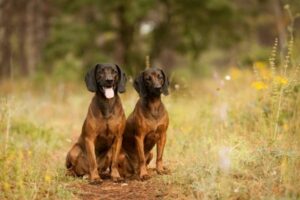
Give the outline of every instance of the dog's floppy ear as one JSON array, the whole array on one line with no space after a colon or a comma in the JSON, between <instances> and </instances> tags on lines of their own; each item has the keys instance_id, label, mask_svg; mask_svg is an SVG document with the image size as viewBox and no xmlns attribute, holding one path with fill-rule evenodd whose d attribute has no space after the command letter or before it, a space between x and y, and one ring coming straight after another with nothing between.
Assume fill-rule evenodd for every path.
<instances>
[{"instance_id":1,"label":"dog's floppy ear","mask_svg":"<svg viewBox=\"0 0 300 200\"><path fill-rule=\"evenodd\" d=\"M119 79L117 89L119 93L124 93L126 89L125 90L127 79L125 72L123 72L123 70L117 65L116 65L118 72Z\"/></svg>"},{"instance_id":2,"label":"dog's floppy ear","mask_svg":"<svg viewBox=\"0 0 300 200\"><path fill-rule=\"evenodd\" d=\"M169 93L168 89L169 83L168 77L167 77L162 69L161 70L162 74L164 78L164 82L162 88L162 92L164 95L168 95Z\"/></svg>"},{"instance_id":3,"label":"dog's floppy ear","mask_svg":"<svg viewBox=\"0 0 300 200\"><path fill-rule=\"evenodd\" d=\"M85 77L85 81L87 88L90 92L96 92L97 90L96 74L95 74L97 70L97 69L99 66L99 64L97 64L97 65L90 69L87 73Z\"/></svg>"},{"instance_id":4,"label":"dog's floppy ear","mask_svg":"<svg viewBox=\"0 0 300 200\"><path fill-rule=\"evenodd\" d=\"M135 78L134 83L134 87L135 89L141 97L145 97L146 95L146 90L144 82L143 73L143 72L141 73Z\"/></svg>"}]
</instances>

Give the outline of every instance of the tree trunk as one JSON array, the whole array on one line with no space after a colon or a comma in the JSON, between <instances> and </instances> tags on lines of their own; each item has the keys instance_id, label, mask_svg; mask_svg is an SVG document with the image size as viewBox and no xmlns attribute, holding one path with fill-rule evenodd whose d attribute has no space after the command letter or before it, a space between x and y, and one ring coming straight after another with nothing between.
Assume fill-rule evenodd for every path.
<instances>
[{"instance_id":1,"label":"tree trunk","mask_svg":"<svg viewBox=\"0 0 300 200\"><path fill-rule=\"evenodd\" d=\"M126 13L126 8L124 4L122 4L117 8L117 12L118 29L117 34L118 39L117 40L116 47L115 58L119 64L123 65L128 66L130 65L130 61L129 59L131 55L131 47L133 40L134 29L134 25L129 24L125 17Z\"/></svg>"},{"instance_id":2,"label":"tree trunk","mask_svg":"<svg viewBox=\"0 0 300 200\"><path fill-rule=\"evenodd\" d=\"M284 16L282 10L282 6L279 0L275 0L271 2L273 5L274 12L276 20L275 19L278 32L279 39L279 43L281 62L283 62L286 49L287 43L287 38L286 27L284 21Z\"/></svg>"},{"instance_id":3,"label":"tree trunk","mask_svg":"<svg viewBox=\"0 0 300 200\"><path fill-rule=\"evenodd\" d=\"M19 49L18 47L19 55L19 62L21 68L21 72L23 76L27 76L29 73L28 60L26 47L27 33L27 9L28 1L26 0L18 0L18 7L17 11L18 21L18 33L19 44L18 42Z\"/></svg>"},{"instance_id":4,"label":"tree trunk","mask_svg":"<svg viewBox=\"0 0 300 200\"><path fill-rule=\"evenodd\" d=\"M28 53L27 53L30 72L30 73L34 73L39 62L41 58L41 53L43 49L46 42L46 40L48 36L50 25L49 21L51 16L50 1L48 0L42 0L44 1L36 0L32 0L29 2L28 9L28 44ZM45 66L45 67L48 72L51 71L50 66Z\"/></svg>"},{"instance_id":5,"label":"tree trunk","mask_svg":"<svg viewBox=\"0 0 300 200\"><path fill-rule=\"evenodd\" d=\"M2 20L1 21L1 29L3 29L3 38L1 38L1 42L0 47L1 51L0 58L0 65L1 71L0 78L5 78L10 77L11 73L11 62L12 56L11 41L11 37L13 30L13 26L11 26L12 22L12 1L6 1L1 3L1 13L0 15Z\"/></svg>"},{"instance_id":6,"label":"tree trunk","mask_svg":"<svg viewBox=\"0 0 300 200\"><path fill-rule=\"evenodd\" d=\"M152 47L151 48L151 57L154 61L155 62L159 59L167 60L168 54L169 56L171 51L172 52L173 47L172 47L176 41L171 42L174 37L173 37L171 32L168 30L171 30L171 16L172 18L171 10L171 6L169 1L168 0L164 0L160 2L163 10L164 10L162 20L157 26L154 31Z\"/></svg>"}]
</instances>

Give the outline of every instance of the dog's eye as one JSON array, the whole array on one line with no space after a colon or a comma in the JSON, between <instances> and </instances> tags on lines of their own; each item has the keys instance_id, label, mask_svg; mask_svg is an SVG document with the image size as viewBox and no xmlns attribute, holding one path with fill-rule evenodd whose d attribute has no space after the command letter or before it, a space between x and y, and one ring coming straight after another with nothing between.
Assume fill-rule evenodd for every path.
<instances>
[{"instance_id":1,"label":"dog's eye","mask_svg":"<svg viewBox=\"0 0 300 200\"><path fill-rule=\"evenodd\" d=\"M151 77L150 76L146 76L148 77L145 77L146 82L147 81L151 81Z\"/></svg>"},{"instance_id":2,"label":"dog's eye","mask_svg":"<svg viewBox=\"0 0 300 200\"><path fill-rule=\"evenodd\" d=\"M160 79L164 78L163 77L162 75L158 74L157 78Z\"/></svg>"},{"instance_id":3,"label":"dog's eye","mask_svg":"<svg viewBox=\"0 0 300 200\"><path fill-rule=\"evenodd\" d=\"M102 78L103 77L103 73L100 72L102 71L98 72L96 75L96 78Z\"/></svg>"}]
</instances>

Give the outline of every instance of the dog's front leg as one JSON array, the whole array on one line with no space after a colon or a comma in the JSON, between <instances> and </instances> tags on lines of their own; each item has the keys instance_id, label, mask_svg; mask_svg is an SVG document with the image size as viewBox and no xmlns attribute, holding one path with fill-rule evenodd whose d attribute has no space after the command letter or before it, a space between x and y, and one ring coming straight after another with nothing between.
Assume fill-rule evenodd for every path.
<instances>
[{"instance_id":1,"label":"dog's front leg","mask_svg":"<svg viewBox=\"0 0 300 200\"><path fill-rule=\"evenodd\" d=\"M121 147L122 143L122 136L116 136L114 143L112 147L112 157L111 174L112 180L116 182L124 180L120 177L120 175L118 169L118 160Z\"/></svg>"},{"instance_id":2,"label":"dog's front leg","mask_svg":"<svg viewBox=\"0 0 300 200\"><path fill-rule=\"evenodd\" d=\"M89 175L90 181L95 182L100 182L102 181L98 173L97 166L95 151L95 147L94 140L91 138L85 138L85 145L87 153L87 157L89 169Z\"/></svg>"},{"instance_id":3,"label":"dog's front leg","mask_svg":"<svg viewBox=\"0 0 300 200\"><path fill-rule=\"evenodd\" d=\"M156 165L156 169L158 174L164 174L165 172L164 170L162 156L163 158L163 153L166 141L166 131L163 131L161 135L161 138L158 140L157 145L157 154Z\"/></svg>"},{"instance_id":4,"label":"dog's front leg","mask_svg":"<svg viewBox=\"0 0 300 200\"><path fill-rule=\"evenodd\" d=\"M139 173L139 177L143 180L149 179L151 177L148 174L146 166L146 161L144 151L144 137L142 134L140 135L135 136L137 147L136 145L139 159L139 165L140 169Z\"/></svg>"}]
</instances>

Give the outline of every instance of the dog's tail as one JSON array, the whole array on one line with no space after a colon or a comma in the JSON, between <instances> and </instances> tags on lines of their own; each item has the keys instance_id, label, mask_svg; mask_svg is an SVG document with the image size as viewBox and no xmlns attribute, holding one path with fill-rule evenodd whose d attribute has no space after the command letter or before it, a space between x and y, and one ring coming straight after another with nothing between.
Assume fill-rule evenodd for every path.
<instances>
[{"instance_id":1,"label":"dog's tail","mask_svg":"<svg viewBox=\"0 0 300 200\"><path fill-rule=\"evenodd\" d=\"M71 162L69 152L66 157L65 167L68 169L71 169L72 167L72 163Z\"/></svg>"}]
</instances>

